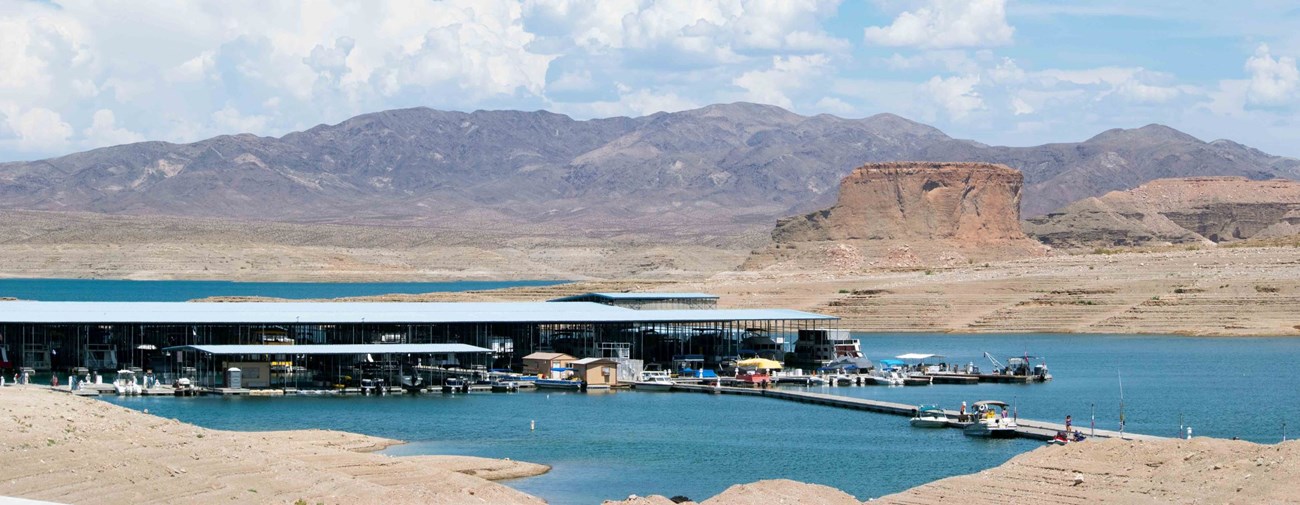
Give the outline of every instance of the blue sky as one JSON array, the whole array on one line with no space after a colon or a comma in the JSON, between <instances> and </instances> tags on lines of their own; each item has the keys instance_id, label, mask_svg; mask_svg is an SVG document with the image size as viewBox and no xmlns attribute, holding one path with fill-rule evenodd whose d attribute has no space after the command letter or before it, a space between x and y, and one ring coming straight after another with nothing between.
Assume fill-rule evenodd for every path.
<instances>
[{"instance_id":1,"label":"blue sky","mask_svg":"<svg viewBox=\"0 0 1300 505\"><path fill-rule=\"evenodd\" d=\"M853 119L887 111L936 126L953 136L993 144L1022 145L1083 140L1106 129L1164 123L1206 140L1228 138L1280 155L1300 157L1300 75L1295 60L1300 53L1300 4L1264 0L1214 1L870 0L732 0L316 1L305 3L248 1L156 2L110 0L0 0L0 160L33 159L140 140L188 142L220 134L245 132L273 136L378 110L416 106L468 111L480 109L544 109L583 118L682 110L720 102L748 101L778 105L805 115L828 113Z\"/></svg>"}]
</instances>

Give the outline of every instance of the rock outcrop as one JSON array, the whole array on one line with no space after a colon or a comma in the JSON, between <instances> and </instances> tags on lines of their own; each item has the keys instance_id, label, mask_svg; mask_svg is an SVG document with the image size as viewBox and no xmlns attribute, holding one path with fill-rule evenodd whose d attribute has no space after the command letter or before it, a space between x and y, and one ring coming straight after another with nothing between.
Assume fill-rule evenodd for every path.
<instances>
[{"instance_id":1,"label":"rock outcrop","mask_svg":"<svg viewBox=\"0 0 1300 505\"><path fill-rule=\"evenodd\" d=\"M1300 234L1300 182L1280 179L1257 181L1241 177L1198 177L1192 178L1162 179L1150 182L1132 190L1111 192L1101 197L1085 199L1070 205L1060 211L1025 221L1025 231L1045 244L1060 248L1192 244L1212 244L1252 238L1271 238Z\"/></svg>"},{"instance_id":2,"label":"rock outcrop","mask_svg":"<svg viewBox=\"0 0 1300 505\"><path fill-rule=\"evenodd\" d=\"M1020 172L1002 165L977 163L899 162L863 165L841 181L837 203L828 209L780 220L772 234L773 244L753 254L742 269L778 268L848 270L868 268L911 268L946 265L1043 254L1043 248L1024 235L1018 218L1023 179Z\"/></svg>"}]
</instances>

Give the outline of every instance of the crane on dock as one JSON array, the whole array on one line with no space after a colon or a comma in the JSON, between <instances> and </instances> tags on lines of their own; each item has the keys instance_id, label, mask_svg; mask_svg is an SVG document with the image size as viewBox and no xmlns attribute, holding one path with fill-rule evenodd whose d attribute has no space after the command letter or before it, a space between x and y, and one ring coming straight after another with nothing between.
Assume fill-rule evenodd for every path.
<instances>
[{"instance_id":1,"label":"crane on dock","mask_svg":"<svg viewBox=\"0 0 1300 505\"><path fill-rule=\"evenodd\" d=\"M1005 368L1003 364L992 355L988 352L984 352L984 356L994 365L995 374Z\"/></svg>"}]
</instances>

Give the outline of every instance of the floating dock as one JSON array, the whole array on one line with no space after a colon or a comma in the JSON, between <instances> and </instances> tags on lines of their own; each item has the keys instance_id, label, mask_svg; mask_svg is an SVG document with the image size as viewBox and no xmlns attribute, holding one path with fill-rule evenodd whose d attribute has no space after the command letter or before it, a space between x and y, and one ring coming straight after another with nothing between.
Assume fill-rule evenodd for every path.
<instances>
[{"instance_id":1,"label":"floating dock","mask_svg":"<svg viewBox=\"0 0 1300 505\"><path fill-rule=\"evenodd\" d=\"M674 385L672 391L769 397L777 399L908 417L912 417L916 411L916 405L810 392L694 385ZM1018 418L1016 422L1018 426L1017 433L1020 437L1038 440L1052 440L1058 432L1065 431L1064 424ZM945 414L948 418L948 428L964 428L970 422L961 422L958 411L944 410ZM1103 438L1121 438L1120 432L1108 430L1090 430L1090 437ZM1125 432L1122 438L1128 440L1156 440L1165 438Z\"/></svg>"}]
</instances>

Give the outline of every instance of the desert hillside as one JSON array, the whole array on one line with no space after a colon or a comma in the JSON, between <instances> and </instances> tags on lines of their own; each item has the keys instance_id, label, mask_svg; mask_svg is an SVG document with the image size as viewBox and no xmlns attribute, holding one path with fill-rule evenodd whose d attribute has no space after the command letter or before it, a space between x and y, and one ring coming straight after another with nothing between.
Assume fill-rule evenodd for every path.
<instances>
[{"instance_id":1,"label":"desert hillside","mask_svg":"<svg viewBox=\"0 0 1300 505\"><path fill-rule=\"evenodd\" d=\"M707 231L720 236L768 228L774 220L828 206L841 179L863 163L907 160L988 162L1006 165L1024 173L1024 213L1033 217L1086 197L1127 189L1158 177L1224 175L1261 179L1300 177L1300 161L1269 155L1229 141L1205 142L1162 125L1107 131L1083 142L1024 147L998 147L952 138L934 128L887 113L854 120L827 115L804 116L773 106L737 103L634 118L620 117L579 121L551 112L496 111L454 112L417 108L377 112L275 138L244 134L220 136L188 144L145 142L98 149L39 161L0 163L0 209L85 212L119 215L172 216L312 223L364 224L496 231L529 236L629 234L649 238Z\"/></svg>"},{"instance_id":2,"label":"desert hillside","mask_svg":"<svg viewBox=\"0 0 1300 505\"><path fill-rule=\"evenodd\" d=\"M1238 177L1201 177L1155 180L1131 190L1112 192L1100 197L1083 199L1048 215L1027 220L1025 230L1039 240L1056 247L1100 247L1182 243L1205 244L1228 242L1252 238L1276 238L1300 233L1300 182L1280 179L1259 181Z\"/></svg>"}]
</instances>

